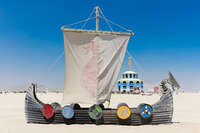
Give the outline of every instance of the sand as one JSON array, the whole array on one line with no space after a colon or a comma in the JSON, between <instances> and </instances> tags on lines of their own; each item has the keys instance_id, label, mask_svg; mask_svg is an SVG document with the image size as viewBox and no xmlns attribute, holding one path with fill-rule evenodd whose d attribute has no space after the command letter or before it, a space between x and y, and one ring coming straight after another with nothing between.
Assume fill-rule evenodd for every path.
<instances>
[{"instance_id":1,"label":"sand","mask_svg":"<svg viewBox=\"0 0 200 133\"><path fill-rule=\"evenodd\" d=\"M174 109L173 124L150 125L136 126L131 126L109 125L102 125L98 126L85 124L86 125L79 125L77 124L73 125L57 124L55 125L51 124L47 125L39 124L27 124L25 119L24 112L24 102L25 94L15 94L11 93L9 94L0 94L0 133L14 133L18 132L23 133L38 133L43 132L54 133L59 132L59 133L63 132L74 133L72 132L79 133L79 132L86 133L102 133L110 132L115 133L113 132L120 133L132 133L137 132L144 133L142 132L155 133L200 133L200 102L199 104L200 98L200 93L182 93L178 95L174 95ZM111 101L111 107L116 107L118 103L123 102L129 103L129 106L137 107L139 103L143 103L145 102L150 104L155 102L159 99L160 95L146 96L127 95L113 94ZM52 93L46 94L38 94L38 97L43 101L49 103L57 101L57 102L61 102L62 94Z\"/></svg>"}]
</instances>

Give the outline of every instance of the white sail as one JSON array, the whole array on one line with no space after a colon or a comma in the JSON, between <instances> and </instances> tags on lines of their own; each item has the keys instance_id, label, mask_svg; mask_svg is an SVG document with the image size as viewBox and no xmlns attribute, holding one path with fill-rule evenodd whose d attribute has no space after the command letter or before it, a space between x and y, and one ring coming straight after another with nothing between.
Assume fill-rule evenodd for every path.
<instances>
[{"instance_id":1,"label":"white sail","mask_svg":"<svg viewBox=\"0 0 200 133\"><path fill-rule=\"evenodd\" d=\"M66 104L76 103L91 104L99 104L105 102L106 100L110 100L111 93L116 83L123 61L126 50L130 36L130 34L125 33L103 32L97 31L71 30L63 29L65 50L65 77L64 90L63 103Z\"/></svg>"}]
</instances>

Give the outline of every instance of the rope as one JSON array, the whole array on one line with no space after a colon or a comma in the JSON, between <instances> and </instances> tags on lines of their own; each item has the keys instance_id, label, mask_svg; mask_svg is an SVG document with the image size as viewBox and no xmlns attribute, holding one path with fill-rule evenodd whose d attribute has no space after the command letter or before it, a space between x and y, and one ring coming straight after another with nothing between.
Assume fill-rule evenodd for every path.
<instances>
[{"instance_id":1,"label":"rope","mask_svg":"<svg viewBox=\"0 0 200 133\"><path fill-rule=\"evenodd\" d=\"M133 54L132 56L128 50L127 51L128 56L130 56L136 66L142 73L142 80L143 78L143 74L146 72L144 70L139 64L133 56Z\"/></svg>"},{"instance_id":2,"label":"rope","mask_svg":"<svg viewBox=\"0 0 200 133\"><path fill-rule=\"evenodd\" d=\"M101 9L99 7L100 14L102 14L98 16L101 18L103 18L106 23L112 32L113 32L113 30L110 24L111 23L116 26L124 30L133 34L134 33L130 30L129 30L126 28L116 23L115 23L112 21L106 18L103 13ZM83 22L85 23L81 26L81 29L83 29L88 22L90 20L96 18L96 15L95 17L91 17L94 13L94 9L93 9L88 18L84 20L79 21L65 26L65 27L69 27L74 25L79 24Z\"/></svg>"},{"instance_id":3,"label":"rope","mask_svg":"<svg viewBox=\"0 0 200 133\"><path fill-rule=\"evenodd\" d=\"M104 15L101 9L99 8L100 13L102 14L103 18L112 32L113 32L113 30L111 26ZM101 16L100 15L100 17L101 17Z\"/></svg>"},{"instance_id":4,"label":"rope","mask_svg":"<svg viewBox=\"0 0 200 133\"><path fill-rule=\"evenodd\" d=\"M113 22L110 20L106 18L104 18L105 20L120 28L125 30L125 31L133 33L132 32L132 31L127 29L127 28L124 27L118 24Z\"/></svg>"},{"instance_id":5,"label":"rope","mask_svg":"<svg viewBox=\"0 0 200 133\"><path fill-rule=\"evenodd\" d=\"M136 66L139 70L140 71L141 71L142 76L141 74L143 80L143 76L145 72L146 75L146 73L143 68L138 64L140 63L137 63L136 59L128 50L127 48L127 51L126 51L128 55L129 56L130 56ZM134 41L136 38L137 37L134 37Z\"/></svg>"},{"instance_id":6,"label":"rope","mask_svg":"<svg viewBox=\"0 0 200 133\"><path fill-rule=\"evenodd\" d=\"M82 30L88 22L92 15L93 15L94 11L94 8L88 17L87 21L85 21L85 22L81 27Z\"/></svg>"},{"instance_id":7,"label":"rope","mask_svg":"<svg viewBox=\"0 0 200 133\"><path fill-rule=\"evenodd\" d=\"M95 18L97 17L93 17L91 18L87 18L87 19L76 22L65 26L65 27L69 27L74 25L79 24L83 22L89 21L90 20Z\"/></svg>"},{"instance_id":8,"label":"rope","mask_svg":"<svg viewBox=\"0 0 200 133\"><path fill-rule=\"evenodd\" d=\"M44 73L44 74L40 80L39 80L38 84L42 82L47 76L52 69L60 60L63 56L64 54L64 50L57 58L54 63L51 64L48 68L46 73Z\"/></svg>"}]
</instances>

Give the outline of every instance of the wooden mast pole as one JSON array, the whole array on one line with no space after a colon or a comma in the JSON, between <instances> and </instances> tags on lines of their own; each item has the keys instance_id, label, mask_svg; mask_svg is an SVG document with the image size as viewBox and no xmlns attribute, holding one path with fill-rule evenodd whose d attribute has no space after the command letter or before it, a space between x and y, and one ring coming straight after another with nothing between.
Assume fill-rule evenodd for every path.
<instances>
[{"instance_id":1,"label":"wooden mast pole","mask_svg":"<svg viewBox=\"0 0 200 133\"><path fill-rule=\"evenodd\" d=\"M96 31L100 30L99 29L99 7L97 6L95 7L96 13Z\"/></svg>"}]
</instances>

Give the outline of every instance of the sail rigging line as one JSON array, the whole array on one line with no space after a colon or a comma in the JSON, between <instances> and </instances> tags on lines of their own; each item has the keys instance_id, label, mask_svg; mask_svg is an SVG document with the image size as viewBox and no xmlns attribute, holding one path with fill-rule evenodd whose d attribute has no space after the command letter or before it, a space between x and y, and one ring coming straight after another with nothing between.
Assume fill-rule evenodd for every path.
<instances>
[{"instance_id":1,"label":"sail rigging line","mask_svg":"<svg viewBox=\"0 0 200 133\"><path fill-rule=\"evenodd\" d=\"M132 34L130 35L134 35L134 33L130 30L114 22L110 20L105 17L103 18L108 22L109 22L118 27L130 33ZM101 17L101 16L100 15L100 17Z\"/></svg>"},{"instance_id":2,"label":"sail rigging line","mask_svg":"<svg viewBox=\"0 0 200 133\"><path fill-rule=\"evenodd\" d=\"M38 82L39 85L44 79L45 79L52 69L60 60L63 56L64 54L64 50L57 58L54 63L51 64L47 70L47 71ZM94 19L97 17L92 17L91 19L91 17L94 12L94 8L91 14L90 13L90 18L85 19L71 24L62 26L61 29L67 27L68 27L79 24L85 22L87 23L89 20Z\"/></svg>"},{"instance_id":3,"label":"sail rigging line","mask_svg":"<svg viewBox=\"0 0 200 133\"><path fill-rule=\"evenodd\" d=\"M141 73L142 81L144 77L143 78L144 74L146 74L146 72L144 70L139 64L136 60L136 58L130 53L128 49L126 50L128 51L126 51L128 55L129 56L130 56L134 63ZM136 38L136 36L134 36L133 40L137 39Z\"/></svg>"},{"instance_id":4,"label":"sail rigging line","mask_svg":"<svg viewBox=\"0 0 200 133\"><path fill-rule=\"evenodd\" d=\"M64 50L56 59L50 66L49 64L49 66L46 73L44 73L44 74L40 80L38 82L39 85L47 76L56 64L61 60L64 55Z\"/></svg>"},{"instance_id":5,"label":"sail rigging line","mask_svg":"<svg viewBox=\"0 0 200 133\"><path fill-rule=\"evenodd\" d=\"M136 60L136 58L131 54L130 53L127 49L127 53L129 57L130 56L137 68L141 71L142 75L142 80L143 78L143 74L146 73L144 70L139 64Z\"/></svg>"},{"instance_id":6,"label":"sail rigging line","mask_svg":"<svg viewBox=\"0 0 200 133\"><path fill-rule=\"evenodd\" d=\"M100 13L101 13L104 20L107 24L111 31L113 32L113 30L109 22L108 22L101 9L99 8ZM101 16L100 15L100 17L101 17Z\"/></svg>"},{"instance_id":7,"label":"sail rigging line","mask_svg":"<svg viewBox=\"0 0 200 133\"><path fill-rule=\"evenodd\" d=\"M103 18L101 19L105 19L104 20L112 32L114 32L114 31L111 26L111 24L112 24L130 33L132 34L130 35L134 35L134 33L130 30L112 21L106 18L101 9L99 7L98 9L99 13L100 13L98 17ZM93 15L95 10L93 9L88 18L74 23L68 25L64 25L63 28L68 27L79 24L84 22L84 23L81 27L82 30L88 22L89 20L96 19L96 16L94 17L91 16Z\"/></svg>"},{"instance_id":8,"label":"sail rigging line","mask_svg":"<svg viewBox=\"0 0 200 133\"><path fill-rule=\"evenodd\" d=\"M95 18L97 17L91 17L93 18L88 18L74 23L68 25L64 25L62 28L68 27L82 23L90 20Z\"/></svg>"},{"instance_id":9,"label":"sail rigging line","mask_svg":"<svg viewBox=\"0 0 200 133\"><path fill-rule=\"evenodd\" d=\"M86 25L94 13L94 9L93 9L89 16L88 17L88 18L81 27L82 30Z\"/></svg>"}]
</instances>

